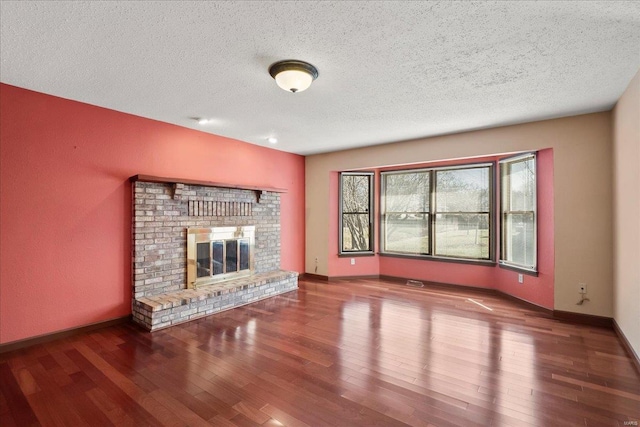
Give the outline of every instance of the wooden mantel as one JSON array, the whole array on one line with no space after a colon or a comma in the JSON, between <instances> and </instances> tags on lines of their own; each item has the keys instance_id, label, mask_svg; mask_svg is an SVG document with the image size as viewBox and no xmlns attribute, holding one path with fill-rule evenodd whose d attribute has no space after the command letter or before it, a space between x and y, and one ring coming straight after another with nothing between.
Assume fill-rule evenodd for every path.
<instances>
[{"instance_id":1,"label":"wooden mantel","mask_svg":"<svg viewBox=\"0 0 640 427\"><path fill-rule=\"evenodd\" d=\"M234 184L200 180L166 177L161 177L149 175L138 174L130 177L129 179L132 183L138 181L144 182L167 183L175 184L180 183L190 185L196 185L210 187L215 187L237 189L251 190L256 192L259 202L262 192L287 193L286 189L270 187Z\"/></svg>"}]
</instances>

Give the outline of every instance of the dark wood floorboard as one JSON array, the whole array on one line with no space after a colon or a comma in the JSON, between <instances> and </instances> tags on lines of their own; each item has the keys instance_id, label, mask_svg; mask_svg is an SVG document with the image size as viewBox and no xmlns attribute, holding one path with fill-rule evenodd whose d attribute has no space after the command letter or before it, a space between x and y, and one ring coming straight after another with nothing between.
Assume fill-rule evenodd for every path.
<instances>
[{"instance_id":1,"label":"dark wood floorboard","mask_svg":"<svg viewBox=\"0 0 640 427\"><path fill-rule=\"evenodd\" d=\"M413 288L389 281L369 279L332 282L300 281L300 290L151 334L130 325L118 325L0 355L0 425L4 426L274 426L313 427L320 426L635 426L640 418L640 377L613 330L559 322L542 312L498 296L466 289L450 290L439 287Z\"/></svg>"}]
</instances>

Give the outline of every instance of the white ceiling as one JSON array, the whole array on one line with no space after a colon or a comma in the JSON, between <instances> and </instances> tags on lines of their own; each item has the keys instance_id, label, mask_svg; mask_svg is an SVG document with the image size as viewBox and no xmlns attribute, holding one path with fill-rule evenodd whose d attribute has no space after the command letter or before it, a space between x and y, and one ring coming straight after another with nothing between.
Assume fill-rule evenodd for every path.
<instances>
[{"instance_id":1,"label":"white ceiling","mask_svg":"<svg viewBox=\"0 0 640 427\"><path fill-rule=\"evenodd\" d=\"M611 109L640 67L640 2L595 1L591 2L408 2L162 1L77 1L69 2L1 1L0 6L0 81L9 84L302 155ZM292 94L279 89L267 71L270 64L281 59L300 59L316 65L320 76L306 92ZM206 117L216 119L205 127L197 124L192 117ZM265 138L277 136L279 143L271 146Z\"/></svg>"}]
</instances>

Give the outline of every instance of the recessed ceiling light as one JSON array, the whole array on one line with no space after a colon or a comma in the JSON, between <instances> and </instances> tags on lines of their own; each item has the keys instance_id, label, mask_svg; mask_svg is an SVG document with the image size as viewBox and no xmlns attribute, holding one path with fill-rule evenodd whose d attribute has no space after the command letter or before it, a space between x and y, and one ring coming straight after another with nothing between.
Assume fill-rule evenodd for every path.
<instances>
[{"instance_id":1,"label":"recessed ceiling light","mask_svg":"<svg viewBox=\"0 0 640 427\"><path fill-rule=\"evenodd\" d=\"M199 118L198 121L199 124L202 125L208 124L208 123L212 121L211 119L203 118Z\"/></svg>"},{"instance_id":2,"label":"recessed ceiling light","mask_svg":"<svg viewBox=\"0 0 640 427\"><path fill-rule=\"evenodd\" d=\"M278 139L275 137L269 137L268 136L267 141L270 143L274 144L278 142Z\"/></svg>"}]
</instances>

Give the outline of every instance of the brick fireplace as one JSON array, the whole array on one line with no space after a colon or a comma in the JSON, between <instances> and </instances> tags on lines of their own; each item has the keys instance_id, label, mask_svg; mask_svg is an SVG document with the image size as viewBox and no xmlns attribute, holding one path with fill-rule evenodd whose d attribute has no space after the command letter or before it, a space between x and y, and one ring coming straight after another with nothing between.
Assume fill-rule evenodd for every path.
<instances>
[{"instance_id":1,"label":"brick fireplace","mask_svg":"<svg viewBox=\"0 0 640 427\"><path fill-rule=\"evenodd\" d=\"M280 270L280 196L283 190L278 189L236 186L218 183L137 175L131 178L133 206L132 213L132 269L133 275L132 309L134 321L150 331L195 319L297 289L298 273ZM213 283L189 287L187 280L187 241L189 229L234 230L252 229L252 270L226 280L217 280Z\"/></svg>"}]
</instances>

